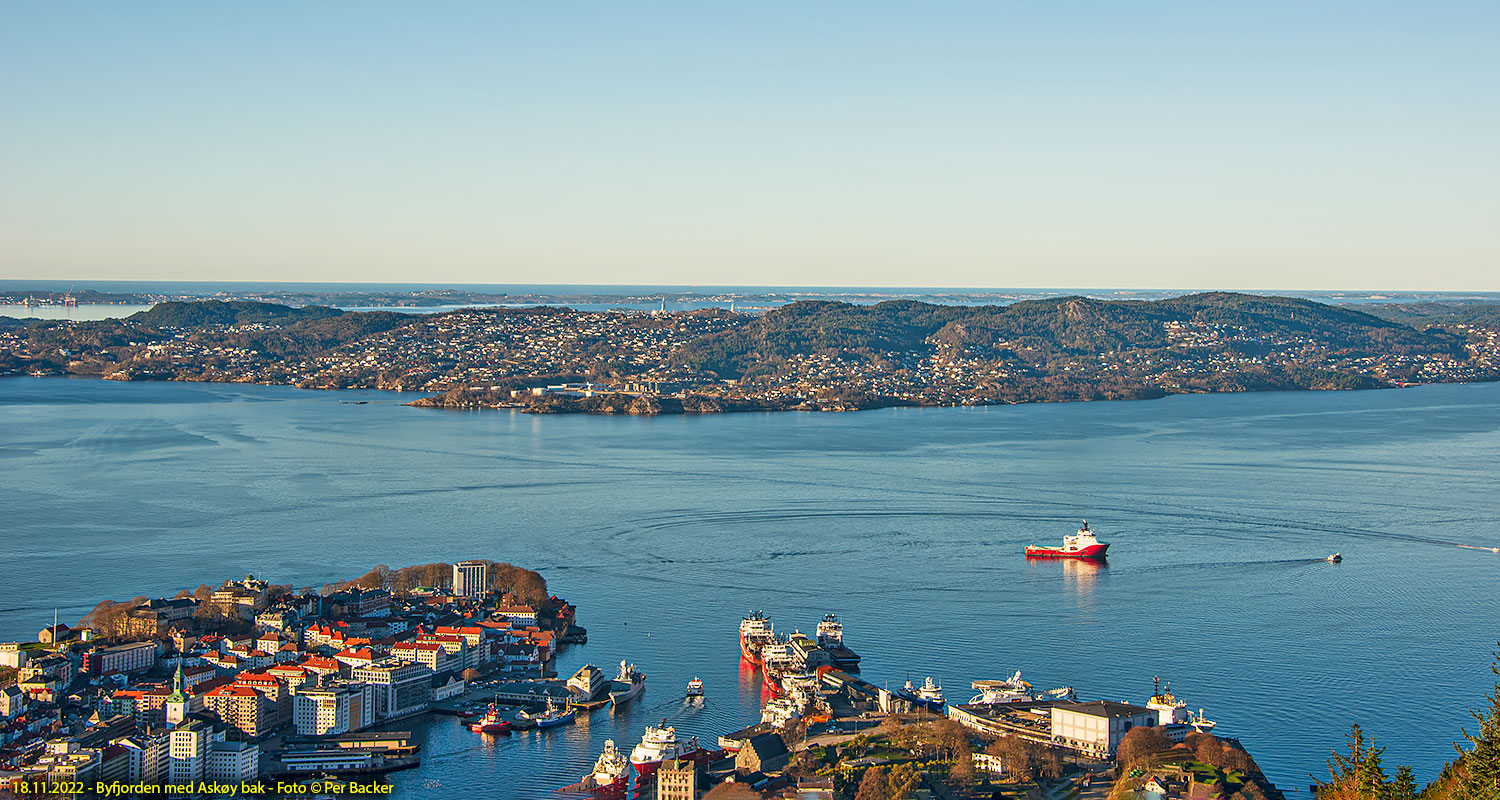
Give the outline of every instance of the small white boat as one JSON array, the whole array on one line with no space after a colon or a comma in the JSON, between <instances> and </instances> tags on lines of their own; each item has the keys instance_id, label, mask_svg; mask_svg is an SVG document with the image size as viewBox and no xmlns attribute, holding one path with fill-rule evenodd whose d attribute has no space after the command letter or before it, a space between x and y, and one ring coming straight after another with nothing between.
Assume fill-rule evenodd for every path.
<instances>
[{"instance_id":1,"label":"small white boat","mask_svg":"<svg viewBox=\"0 0 1500 800\"><path fill-rule=\"evenodd\" d=\"M1329 563L1340 563L1342 559L1341 553L1335 552L1327 557L1325 560Z\"/></svg>"},{"instance_id":2,"label":"small white boat","mask_svg":"<svg viewBox=\"0 0 1500 800\"><path fill-rule=\"evenodd\" d=\"M704 697L704 684L702 680L696 676L687 683L687 698L700 698Z\"/></svg>"}]
</instances>

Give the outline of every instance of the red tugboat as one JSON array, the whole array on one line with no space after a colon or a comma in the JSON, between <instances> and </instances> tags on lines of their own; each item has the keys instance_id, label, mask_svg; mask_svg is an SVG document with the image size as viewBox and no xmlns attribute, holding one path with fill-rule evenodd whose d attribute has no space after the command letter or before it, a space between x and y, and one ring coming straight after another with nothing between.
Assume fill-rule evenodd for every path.
<instances>
[{"instance_id":1,"label":"red tugboat","mask_svg":"<svg viewBox=\"0 0 1500 800\"><path fill-rule=\"evenodd\" d=\"M1110 544L1097 541L1086 520L1076 534L1064 537L1062 548L1027 545L1024 554L1028 557L1055 558L1084 558L1103 559Z\"/></svg>"},{"instance_id":2,"label":"red tugboat","mask_svg":"<svg viewBox=\"0 0 1500 800\"><path fill-rule=\"evenodd\" d=\"M510 721L502 719L494 703L490 703L486 713L480 720L470 723L469 728L473 733L496 734L509 732L513 726Z\"/></svg>"}]
</instances>

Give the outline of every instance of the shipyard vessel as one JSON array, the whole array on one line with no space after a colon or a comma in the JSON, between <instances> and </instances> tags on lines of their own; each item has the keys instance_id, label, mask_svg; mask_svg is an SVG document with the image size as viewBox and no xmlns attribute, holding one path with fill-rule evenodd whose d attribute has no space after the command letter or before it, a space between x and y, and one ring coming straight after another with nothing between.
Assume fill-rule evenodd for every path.
<instances>
[{"instance_id":1,"label":"shipyard vessel","mask_svg":"<svg viewBox=\"0 0 1500 800\"><path fill-rule=\"evenodd\" d=\"M609 693L610 700L613 707L618 707L640 696L644 689L645 675L623 659L619 667L619 671Z\"/></svg>"},{"instance_id":2,"label":"shipyard vessel","mask_svg":"<svg viewBox=\"0 0 1500 800\"><path fill-rule=\"evenodd\" d=\"M617 748L613 740L606 740L604 750L596 762L593 771L578 783L561 788L558 792L569 793L590 792L596 800L623 800L627 792L630 762Z\"/></svg>"},{"instance_id":3,"label":"shipyard vessel","mask_svg":"<svg viewBox=\"0 0 1500 800\"><path fill-rule=\"evenodd\" d=\"M844 671L858 671L861 657L843 643L843 625L836 616L830 613L826 615L816 628L817 643L828 653L832 666Z\"/></svg>"},{"instance_id":4,"label":"shipyard vessel","mask_svg":"<svg viewBox=\"0 0 1500 800\"><path fill-rule=\"evenodd\" d=\"M1098 542L1086 519L1075 534L1064 537L1062 547L1052 547L1031 545L1025 546L1025 555L1029 557L1050 558L1105 558L1109 543Z\"/></svg>"},{"instance_id":5,"label":"shipyard vessel","mask_svg":"<svg viewBox=\"0 0 1500 800\"><path fill-rule=\"evenodd\" d=\"M942 691L941 686L937 685L931 677L926 677L924 683L921 687L915 687L909 679L905 683L902 689L896 692L897 696L909 702L915 707L922 707L938 713L942 713L945 705L945 701Z\"/></svg>"},{"instance_id":6,"label":"shipyard vessel","mask_svg":"<svg viewBox=\"0 0 1500 800\"><path fill-rule=\"evenodd\" d=\"M750 663L758 665L762 663L761 649L774 638L773 625L763 611L752 611L748 616L742 619L739 631L740 646L743 658Z\"/></svg>"},{"instance_id":7,"label":"shipyard vessel","mask_svg":"<svg viewBox=\"0 0 1500 800\"><path fill-rule=\"evenodd\" d=\"M712 760L715 754L701 747L696 736L681 741L677 738L675 728L667 725L664 719L660 726L647 726L641 742L631 752L630 761L639 777L652 776L663 761L669 759L689 760L698 763L706 763Z\"/></svg>"}]
</instances>

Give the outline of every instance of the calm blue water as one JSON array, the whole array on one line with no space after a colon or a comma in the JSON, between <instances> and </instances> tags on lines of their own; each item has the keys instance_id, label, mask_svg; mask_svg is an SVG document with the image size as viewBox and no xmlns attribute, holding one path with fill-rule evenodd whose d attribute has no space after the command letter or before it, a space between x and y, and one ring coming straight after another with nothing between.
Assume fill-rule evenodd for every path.
<instances>
[{"instance_id":1,"label":"calm blue water","mask_svg":"<svg viewBox=\"0 0 1500 800\"><path fill-rule=\"evenodd\" d=\"M0 640L35 635L57 606L73 621L101 598L164 593L251 572L302 587L358 575L370 567L487 556L541 569L555 590L577 603L592 640L560 658L559 672L631 658L650 674L645 702L616 718L604 712L571 729L484 742L446 718L413 726L428 738L422 768L394 776L398 797L479 795L542 798L585 773L607 736L630 748L646 723L667 716L683 731L710 737L755 721L759 692L737 665L736 622L750 608L766 608L781 629L808 628L826 611L839 613L872 681L934 676L962 700L971 680L1022 671L1037 685L1073 684L1083 696L1144 701L1156 673L1248 747L1278 784L1304 784L1355 719L1388 745L1387 763L1410 763L1430 779L1489 681L1490 652L1500 635L1500 556L1453 545L1500 546L1500 384L1354 393L1281 393L1180 397L1143 402L650 419L444 412L401 407L410 396L247 386L16 378L0 381L0 511L7 551L0 563ZM1024 560L1023 543L1056 541L1085 516L1113 547L1107 568ZM709 684L703 709L682 704L682 685L696 673ZM1336 566L1314 561L1337 549L1348 559Z\"/></svg>"}]
</instances>

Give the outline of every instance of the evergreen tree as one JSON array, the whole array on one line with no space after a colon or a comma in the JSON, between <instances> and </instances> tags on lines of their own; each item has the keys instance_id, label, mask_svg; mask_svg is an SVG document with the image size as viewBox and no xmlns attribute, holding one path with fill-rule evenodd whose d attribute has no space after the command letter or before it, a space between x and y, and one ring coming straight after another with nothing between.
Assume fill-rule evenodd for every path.
<instances>
[{"instance_id":1,"label":"evergreen tree","mask_svg":"<svg viewBox=\"0 0 1500 800\"><path fill-rule=\"evenodd\" d=\"M1358 775L1358 796L1364 800L1386 800L1388 792L1388 786L1381 761L1384 748L1373 747L1373 743L1366 752L1365 758Z\"/></svg>"},{"instance_id":2,"label":"evergreen tree","mask_svg":"<svg viewBox=\"0 0 1500 800\"><path fill-rule=\"evenodd\" d=\"M1496 676L1493 692L1486 695L1489 704L1487 708L1470 712L1479 726L1477 731L1472 733L1466 728L1463 732L1471 746L1466 750L1454 746L1459 749L1464 775L1460 797L1464 800L1500 800L1500 650L1497 650L1491 669Z\"/></svg>"},{"instance_id":3,"label":"evergreen tree","mask_svg":"<svg viewBox=\"0 0 1500 800\"><path fill-rule=\"evenodd\" d=\"M1387 792L1387 800L1416 800L1418 792L1414 776L1410 767L1402 765L1397 770Z\"/></svg>"}]
</instances>

